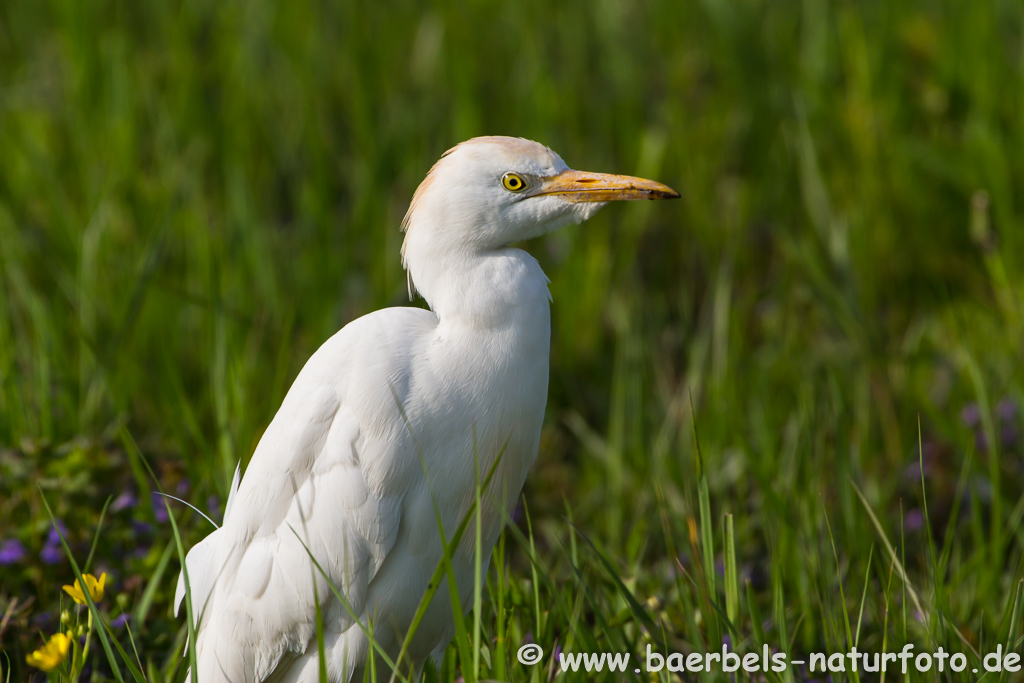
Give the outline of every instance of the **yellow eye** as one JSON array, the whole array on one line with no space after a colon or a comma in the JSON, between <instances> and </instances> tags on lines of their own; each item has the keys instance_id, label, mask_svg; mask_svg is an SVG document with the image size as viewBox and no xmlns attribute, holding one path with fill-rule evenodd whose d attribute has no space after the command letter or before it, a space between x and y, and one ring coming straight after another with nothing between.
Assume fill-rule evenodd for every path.
<instances>
[{"instance_id":1,"label":"yellow eye","mask_svg":"<svg viewBox=\"0 0 1024 683\"><path fill-rule=\"evenodd\" d=\"M527 187L525 180L519 175L515 173L506 173L502 178L502 184L505 189L511 192L520 192Z\"/></svg>"}]
</instances>

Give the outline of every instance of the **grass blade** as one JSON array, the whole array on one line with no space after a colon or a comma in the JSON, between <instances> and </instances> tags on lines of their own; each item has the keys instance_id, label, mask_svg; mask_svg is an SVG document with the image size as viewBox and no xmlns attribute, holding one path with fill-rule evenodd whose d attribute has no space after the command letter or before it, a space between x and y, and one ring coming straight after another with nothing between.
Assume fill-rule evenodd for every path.
<instances>
[{"instance_id":1,"label":"grass blade","mask_svg":"<svg viewBox=\"0 0 1024 683\"><path fill-rule=\"evenodd\" d=\"M739 601L734 529L733 518L732 514L726 514L724 518L725 554L725 586L726 612L731 623L736 624L739 610Z\"/></svg>"}]
</instances>

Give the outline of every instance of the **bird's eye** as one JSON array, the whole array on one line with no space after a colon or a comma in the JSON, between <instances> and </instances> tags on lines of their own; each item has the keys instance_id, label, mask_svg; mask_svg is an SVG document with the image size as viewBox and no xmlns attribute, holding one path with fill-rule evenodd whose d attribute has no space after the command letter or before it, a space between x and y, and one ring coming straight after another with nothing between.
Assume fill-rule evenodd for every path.
<instances>
[{"instance_id":1,"label":"bird's eye","mask_svg":"<svg viewBox=\"0 0 1024 683\"><path fill-rule=\"evenodd\" d=\"M520 192L526 189L527 185L523 177L515 173L509 173L505 174L502 178L502 184L505 189L511 192Z\"/></svg>"}]
</instances>

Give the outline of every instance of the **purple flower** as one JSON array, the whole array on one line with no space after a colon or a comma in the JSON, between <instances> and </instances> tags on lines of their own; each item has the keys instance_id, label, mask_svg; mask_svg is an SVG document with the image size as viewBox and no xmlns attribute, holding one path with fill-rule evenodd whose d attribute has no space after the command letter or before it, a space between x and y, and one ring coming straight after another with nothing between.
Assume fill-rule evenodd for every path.
<instances>
[{"instance_id":1,"label":"purple flower","mask_svg":"<svg viewBox=\"0 0 1024 683\"><path fill-rule=\"evenodd\" d=\"M132 520L132 526L133 530L136 535L144 535L151 534L153 530L153 526L148 523L138 520Z\"/></svg>"},{"instance_id":2,"label":"purple flower","mask_svg":"<svg viewBox=\"0 0 1024 683\"><path fill-rule=\"evenodd\" d=\"M112 503L110 507L112 512L118 512L127 508L133 507L138 503L137 498L131 489L124 489Z\"/></svg>"},{"instance_id":3,"label":"purple flower","mask_svg":"<svg viewBox=\"0 0 1024 683\"><path fill-rule=\"evenodd\" d=\"M912 482L919 482L921 477L921 464L917 460L906 466L903 472L903 478Z\"/></svg>"},{"instance_id":4,"label":"purple flower","mask_svg":"<svg viewBox=\"0 0 1024 683\"><path fill-rule=\"evenodd\" d=\"M169 518L167 509L165 505L165 498L155 491L151 495L151 501L155 518L158 523L163 523L167 522Z\"/></svg>"},{"instance_id":5,"label":"purple flower","mask_svg":"<svg viewBox=\"0 0 1024 683\"><path fill-rule=\"evenodd\" d=\"M1007 425L1001 428L1001 441L1004 447L1011 447L1017 440L1019 433L1016 427L1011 425Z\"/></svg>"},{"instance_id":6,"label":"purple flower","mask_svg":"<svg viewBox=\"0 0 1024 683\"><path fill-rule=\"evenodd\" d=\"M32 623L34 627L44 630L50 630L47 628L54 619L54 613L44 611L36 614L32 619Z\"/></svg>"},{"instance_id":7,"label":"purple flower","mask_svg":"<svg viewBox=\"0 0 1024 683\"><path fill-rule=\"evenodd\" d=\"M0 565L6 566L20 562L27 554L26 550L22 543L17 539L11 539L0 542Z\"/></svg>"},{"instance_id":8,"label":"purple flower","mask_svg":"<svg viewBox=\"0 0 1024 683\"><path fill-rule=\"evenodd\" d=\"M924 519L921 510L915 508L907 512L904 517L904 528L909 531L915 531L922 528L924 524Z\"/></svg>"},{"instance_id":9,"label":"purple flower","mask_svg":"<svg viewBox=\"0 0 1024 683\"><path fill-rule=\"evenodd\" d=\"M1013 399L1009 398L1003 398L997 405L996 411L1000 419L1007 422L1012 420L1016 417L1017 411L1017 405Z\"/></svg>"},{"instance_id":10,"label":"purple flower","mask_svg":"<svg viewBox=\"0 0 1024 683\"><path fill-rule=\"evenodd\" d=\"M986 435L983 431L979 431L976 433L975 440L976 450L979 452L984 453L988 452L989 448L989 444L988 439Z\"/></svg>"},{"instance_id":11,"label":"purple flower","mask_svg":"<svg viewBox=\"0 0 1024 683\"><path fill-rule=\"evenodd\" d=\"M176 486L175 491L177 496L181 497L185 496L190 490L190 481L186 478L182 478Z\"/></svg>"},{"instance_id":12,"label":"purple flower","mask_svg":"<svg viewBox=\"0 0 1024 683\"><path fill-rule=\"evenodd\" d=\"M980 409L976 403L970 403L961 410L960 417L962 423L967 427L972 428L976 427L980 423L981 417Z\"/></svg>"},{"instance_id":13,"label":"purple flower","mask_svg":"<svg viewBox=\"0 0 1024 683\"><path fill-rule=\"evenodd\" d=\"M53 565L60 563L65 557L60 547L53 545L47 544L40 552L39 556L44 564Z\"/></svg>"},{"instance_id":14,"label":"purple flower","mask_svg":"<svg viewBox=\"0 0 1024 683\"><path fill-rule=\"evenodd\" d=\"M122 628L128 623L129 617L127 613L123 613L115 619L110 625L114 628Z\"/></svg>"},{"instance_id":15,"label":"purple flower","mask_svg":"<svg viewBox=\"0 0 1024 683\"><path fill-rule=\"evenodd\" d=\"M220 501L218 496L212 495L207 498L207 508L209 517L215 521L221 517Z\"/></svg>"},{"instance_id":16,"label":"purple flower","mask_svg":"<svg viewBox=\"0 0 1024 683\"><path fill-rule=\"evenodd\" d=\"M59 546L61 541L61 534L66 539L68 535L68 531L66 526L61 519L56 519L56 527L51 526L48 532L46 543L49 546ZM58 535L58 527L60 532Z\"/></svg>"}]
</instances>

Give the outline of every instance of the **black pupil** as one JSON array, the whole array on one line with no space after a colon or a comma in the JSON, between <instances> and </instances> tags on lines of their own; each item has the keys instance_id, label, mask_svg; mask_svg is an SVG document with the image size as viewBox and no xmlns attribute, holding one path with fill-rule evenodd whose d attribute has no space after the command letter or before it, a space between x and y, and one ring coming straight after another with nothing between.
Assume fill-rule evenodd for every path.
<instances>
[{"instance_id":1,"label":"black pupil","mask_svg":"<svg viewBox=\"0 0 1024 683\"><path fill-rule=\"evenodd\" d=\"M520 181L517 177L513 176L509 178L509 185L514 188L515 188L519 187Z\"/></svg>"}]
</instances>

